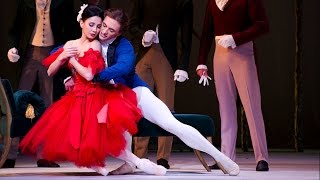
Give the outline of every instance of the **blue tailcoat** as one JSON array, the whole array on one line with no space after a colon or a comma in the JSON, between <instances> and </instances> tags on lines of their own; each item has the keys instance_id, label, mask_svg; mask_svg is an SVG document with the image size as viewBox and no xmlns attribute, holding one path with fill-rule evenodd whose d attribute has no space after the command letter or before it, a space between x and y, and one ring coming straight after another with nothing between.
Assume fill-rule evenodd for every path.
<instances>
[{"instance_id":1,"label":"blue tailcoat","mask_svg":"<svg viewBox=\"0 0 320 180\"><path fill-rule=\"evenodd\" d=\"M109 45L107 55L108 67L96 75L96 81L109 82L112 78L116 84L120 83L125 85L131 88L134 88L138 86L143 86L148 87L146 83L136 74L135 69L135 56L134 49L130 42L123 36L120 36L116 39Z\"/></svg>"}]
</instances>

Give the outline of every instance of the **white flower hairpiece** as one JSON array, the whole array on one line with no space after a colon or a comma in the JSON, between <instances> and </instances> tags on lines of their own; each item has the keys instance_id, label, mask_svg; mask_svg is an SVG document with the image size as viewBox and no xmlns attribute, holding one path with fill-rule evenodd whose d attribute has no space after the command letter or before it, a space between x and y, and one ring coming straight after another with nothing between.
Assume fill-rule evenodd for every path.
<instances>
[{"instance_id":1,"label":"white flower hairpiece","mask_svg":"<svg viewBox=\"0 0 320 180\"><path fill-rule=\"evenodd\" d=\"M82 14L84 10L88 5L89 4L84 4L80 7L80 11L78 13L77 20L79 23L82 18Z\"/></svg>"}]
</instances>

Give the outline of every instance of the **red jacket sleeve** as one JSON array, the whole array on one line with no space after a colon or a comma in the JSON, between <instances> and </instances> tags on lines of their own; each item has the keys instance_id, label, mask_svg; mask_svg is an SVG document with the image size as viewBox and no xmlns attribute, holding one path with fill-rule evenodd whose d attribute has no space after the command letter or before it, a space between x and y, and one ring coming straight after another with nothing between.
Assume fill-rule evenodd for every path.
<instances>
[{"instance_id":1,"label":"red jacket sleeve","mask_svg":"<svg viewBox=\"0 0 320 180\"><path fill-rule=\"evenodd\" d=\"M248 5L250 21L252 22L251 26L249 27L245 30L241 32L238 32L232 35L237 46L253 40L262 35L267 33L269 30L269 26L268 19L266 14L265 9L261 0L248 0Z\"/></svg>"}]
</instances>

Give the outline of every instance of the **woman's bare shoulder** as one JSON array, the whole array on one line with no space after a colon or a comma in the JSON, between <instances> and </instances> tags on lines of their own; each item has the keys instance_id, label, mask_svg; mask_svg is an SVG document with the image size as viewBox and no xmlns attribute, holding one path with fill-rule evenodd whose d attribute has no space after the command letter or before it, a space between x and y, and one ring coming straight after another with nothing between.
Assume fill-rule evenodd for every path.
<instances>
[{"instance_id":1,"label":"woman's bare shoulder","mask_svg":"<svg viewBox=\"0 0 320 180\"><path fill-rule=\"evenodd\" d=\"M101 50L101 45L99 41L97 40L95 40L90 43L90 48L92 48L92 49L100 52Z\"/></svg>"},{"instance_id":2,"label":"woman's bare shoulder","mask_svg":"<svg viewBox=\"0 0 320 180\"><path fill-rule=\"evenodd\" d=\"M69 48L67 47L75 46L75 45L77 42L77 40L70 40L66 42L64 46L64 48Z\"/></svg>"}]
</instances>

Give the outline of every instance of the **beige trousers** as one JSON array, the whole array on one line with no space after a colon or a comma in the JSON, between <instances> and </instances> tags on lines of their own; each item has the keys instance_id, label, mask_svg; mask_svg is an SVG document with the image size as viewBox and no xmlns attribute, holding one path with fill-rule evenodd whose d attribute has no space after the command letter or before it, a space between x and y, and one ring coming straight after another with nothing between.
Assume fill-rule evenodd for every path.
<instances>
[{"instance_id":1,"label":"beige trousers","mask_svg":"<svg viewBox=\"0 0 320 180\"><path fill-rule=\"evenodd\" d=\"M139 62L136 67L136 71L140 78L146 82L152 92L156 91L158 98L166 104L171 111L175 110L174 109L174 104L175 84L173 70L169 62L164 54L162 49L159 44L153 44L152 46L142 59ZM171 152L172 146L173 137L158 137L158 142L157 159L162 158L168 160ZM148 146L150 137L134 137L134 152L138 157L143 158L147 157L148 150Z\"/></svg>"},{"instance_id":2,"label":"beige trousers","mask_svg":"<svg viewBox=\"0 0 320 180\"><path fill-rule=\"evenodd\" d=\"M31 91L35 83L38 81L39 87L39 94L44 101L47 107L52 104L53 100L53 81L52 77L49 77L47 73L47 68L42 65L42 60L49 56L50 52L53 48L52 46L48 47L38 47L30 45L29 46L24 61L24 65L22 71L20 80L19 85L19 89L22 90L27 90Z\"/></svg>"},{"instance_id":3,"label":"beige trousers","mask_svg":"<svg viewBox=\"0 0 320 180\"><path fill-rule=\"evenodd\" d=\"M217 96L219 101L220 114L221 118L221 151L233 160L236 158L236 142L238 125L237 124L237 110L236 106L237 94L238 91L247 118L252 142L256 161L264 160L268 161L268 153L264 121L261 108L261 100L259 82L255 62L253 45L252 41L239 46L234 49L224 48L217 43L213 60L214 72L214 76Z\"/></svg>"}]
</instances>

